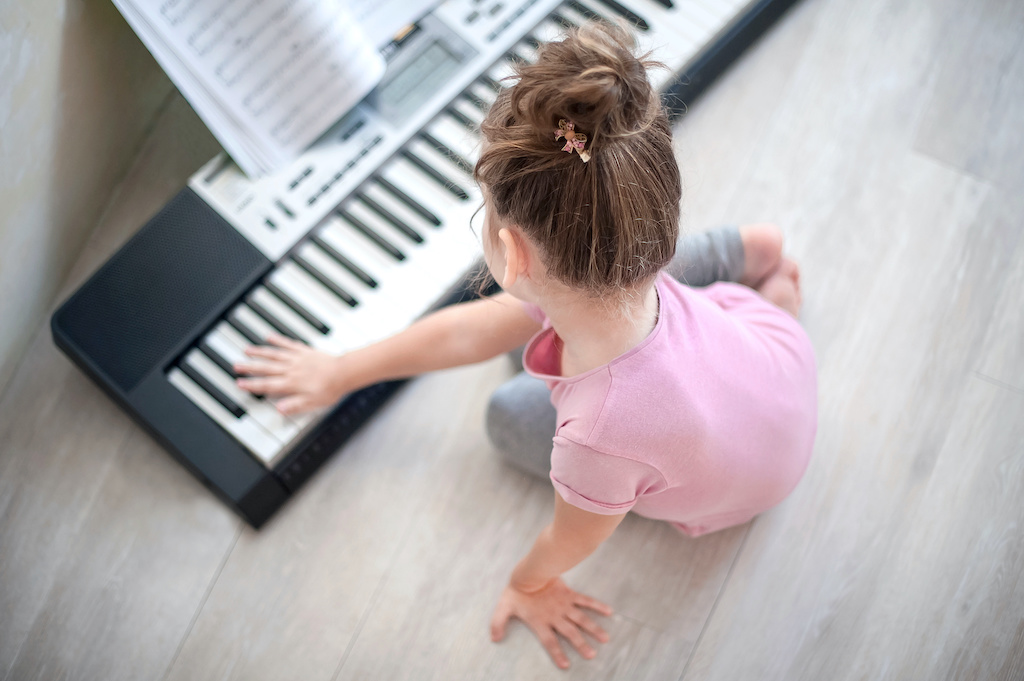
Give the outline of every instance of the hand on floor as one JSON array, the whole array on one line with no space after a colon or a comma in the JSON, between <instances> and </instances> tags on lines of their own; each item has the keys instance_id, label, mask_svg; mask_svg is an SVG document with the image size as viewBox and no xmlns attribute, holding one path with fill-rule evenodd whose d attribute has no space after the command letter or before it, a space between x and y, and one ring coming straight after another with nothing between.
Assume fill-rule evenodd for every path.
<instances>
[{"instance_id":1,"label":"hand on floor","mask_svg":"<svg viewBox=\"0 0 1024 681\"><path fill-rule=\"evenodd\" d=\"M564 669L569 668L569 662L557 637L562 636L586 659L592 659L597 653L588 643L584 636L585 632L603 644L609 640L608 634L584 612L584 608L592 610L602 615L611 616L612 610L609 606L590 597L573 591L558 577L538 592L526 593L509 586L503 591L491 621L491 634L493 642L501 641L504 637L507 622L514 617L520 619L533 631L558 667Z\"/></svg>"}]
</instances>

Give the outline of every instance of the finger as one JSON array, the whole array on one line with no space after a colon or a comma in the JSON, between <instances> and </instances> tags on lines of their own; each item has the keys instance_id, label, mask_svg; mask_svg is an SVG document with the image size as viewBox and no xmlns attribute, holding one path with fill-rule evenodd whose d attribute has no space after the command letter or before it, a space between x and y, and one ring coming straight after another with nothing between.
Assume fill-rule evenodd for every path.
<instances>
[{"instance_id":1,"label":"finger","mask_svg":"<svg viewBox=\"0 0 1024 681\"><path fill-rule=\"evenodd\" d=\"M552 629L546 628L542 631L535 630L535 633L553 661L560 669L567 669L570 665L567 657L562 649L557 637Z\"/></svg>"},{"instance_id":2,"label":"finger","mask_svg":"<svg viewBox=\"0 0 1024 681\"><path fill-rule=\"evenodd\" d=\"M295 414L310 410L311 406L308 399L302 396L294 395L280 400L276 403L276 407L280 413L287 415Z\"/></svg>"},{"instance_id":3,"label":"finger","mask_svg":"<svg viewBox=\"0 0 1024 681\"><path fill-rule=\"evenodd\" d=\"M235 363L233 367L237 374L245 374L255 376L280 375L285 371L285 367L279 363L271 362L254 362L252 363Z\"/></svg>"},{"instance_id":4,"label":"finger","mask_svg":"<svg viewBox=\"0 0 1024 681\"><path fill-rule=\"evenodd\" d=\"M300 342L277 333L272 333L268 335L267 340L272 345L293 350L306 348L307 346Z\"/></svg>"},{"instance_id":5,"label":"finger","mask_svg":"<svg viewBox=\"0 0 1024 681\"><path fill-rule=\"evenodd\" d=\"M556 631L570 643L577 651L580 655L586 659L591 659L596 655L596 651L588 644L578 626L568 619L563 619L555 625Z\"/></svg>"},{"instance_id":6,"label":"finger","mask_svg":"<svg viewBox=\"0 0 1024 681\"><path fill-rule=\"evenodd\" d=\"M606 616L611 616L614 610L609 606L600 601L580 593L574 592L573 602L575 605L587 608Z\"/></svg>"},{"instance_id":7,"label":"finger","mask_svg":"<svg viewBox=\"0 0 1024 681\"><path fill-rule=\"evenodd\" d=\"M238 379L237 384L240 388L256 394L280 394L286 392L285 387L285 382L278 376L266 378L258 378Z\"/></svg>"},{"instance_id":8,"label":"finger","mask_svg":"<svg viewBox=\"0 0 1024 681\"><path fill-rule=\"evenodd\" d=\"M575 610L568 615L570 620L591 636L602 643L607 643L610 637L607 632L592 619L583 612L579 610Z\"/></svg>"},{"instance_id":9,"label":"finger","mask_svg":"<svg viewBox=\"0 0 1024 681\"><path fill-rule=\"evenodd\" d=\"M498 642L504 639L506 628L506 624L512 616L511 609L503 604L499 604L494 613L490 624L490 628L492 641Z\"/></svg>"},{"instance_id":10,"label":"finger","mask_svg":"<svg viewBox=\"0 0 1024 681\"><path fill-rule=\"evenodd\" d=\"M248 356L258 358L280 361L287 360L291 355L291 351L282 349L277 347L265 346L250 346L244 351Z\"/></svg>"}]
</instances>

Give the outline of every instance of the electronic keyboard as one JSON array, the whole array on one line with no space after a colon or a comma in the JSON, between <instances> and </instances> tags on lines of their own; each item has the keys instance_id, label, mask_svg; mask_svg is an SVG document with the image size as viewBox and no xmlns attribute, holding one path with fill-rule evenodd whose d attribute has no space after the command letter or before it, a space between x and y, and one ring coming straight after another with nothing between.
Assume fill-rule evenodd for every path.
<instances>
[{"instance_id":1,"label":"electronic keyboard","mask_svg":"<svg viewBox=\"0 0 1024 681\"><path fill-rule=\"evenodd\" d=\"M253 527L262 525L397 388L401 382L381 384L353 393L325 412L296 416L281 415L271 400L238 389L232 364L243 359L245 348L276 332L332 353L342 353L392 335L429 310L473 296L467 284L479 264L480 247L469 222L482 201L471 172L479 152L479 125L516 62L533 62L538 45L592 18L632 25L641 48L670 67L650 74L671 112L677 113L795 0L447 0L383 50L388 65L384 79L369 96L292 164L267 178L249 179L222 153L200 169L183 189L56 311L50 322L55 343L182 463Z\"/></svg>"}]
</instances>

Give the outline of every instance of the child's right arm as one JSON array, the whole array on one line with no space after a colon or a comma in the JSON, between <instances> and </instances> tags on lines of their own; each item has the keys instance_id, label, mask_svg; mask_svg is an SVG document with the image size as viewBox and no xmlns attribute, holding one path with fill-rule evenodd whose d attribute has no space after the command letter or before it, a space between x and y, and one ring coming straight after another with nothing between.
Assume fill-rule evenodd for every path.
<instances>
[{"instance_id":1,"label":"child's right arm","mask_svg":"<svg viewBox=\"0 0 1024 681\"><path fill-rule=\"evenodd\" d=\"M333 356L280 336L269 337L270 345L250 348L246 353L259 361L235 365L236 372L250 376L238 379L239 386L258 394L282 395L277 407L284 413L307 411L332 404L345 394L378 382L409 377L430 371L479 362L519 347L540 329L540 324L527 314L522 304L506 292L492 297L444 308L415 322L402 332L376 343L340 356Z\"/></svg>"}]
</instances>

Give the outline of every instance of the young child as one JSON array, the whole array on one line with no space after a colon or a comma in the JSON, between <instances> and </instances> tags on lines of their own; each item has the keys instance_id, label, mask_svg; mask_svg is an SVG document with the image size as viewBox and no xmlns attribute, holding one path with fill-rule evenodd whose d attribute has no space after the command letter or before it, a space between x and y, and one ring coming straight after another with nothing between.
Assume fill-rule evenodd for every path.
<instances>
[{"instance_id":1,"label":"young child","mask_svg":"<svg viewBox=\"0 0 1024 681\"><path fill-rule=\"evenodd\" d=\"M516 84L501 93L481 128L486 142L475 172L486 199L482 241L487 266L504 291L496 296L440 310L389 339L336 358L281 337L248 352L256 361L238 365L243 389L282 396L278 408L289 413L329 405L346 393L377 382L485 360L527 344L524 356L526 372L497 391L487 421L496 446L515 464L549 478L556 489L554 519L514 570L491 619L492 639L501 640L510 617L526 622L561 669L570 665L558 639L565 638L586 659L596 653L583 634L605 643L609 637L584 609L610 615L611 608L566 586L560 576L592 553L614 530L628 511L670 522L691 537L745 522L783 499L797 484L809 459L816 429L816 370L810 342L796 319L801 299L796 265L781 257L781 235L771 224L729 228L684 241L675 261L681 186L668 120L645 72L653 64L634 57L628 36L618 29L593 25L574 31L563 41L541 47L536 64L522 67ZM698 285L729 278L747 285L719 282L699 291L676 280Z\"/></svg>"}]
</instances>

